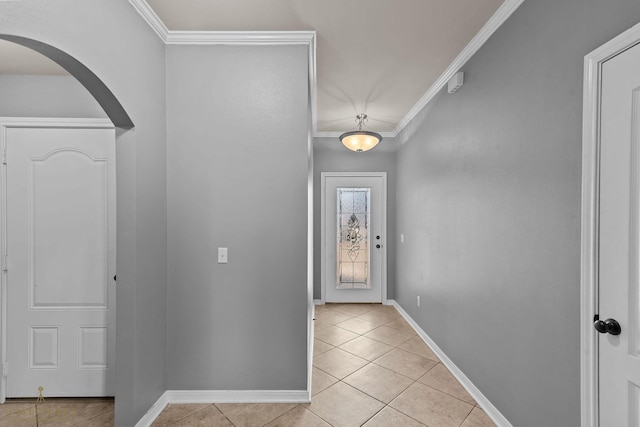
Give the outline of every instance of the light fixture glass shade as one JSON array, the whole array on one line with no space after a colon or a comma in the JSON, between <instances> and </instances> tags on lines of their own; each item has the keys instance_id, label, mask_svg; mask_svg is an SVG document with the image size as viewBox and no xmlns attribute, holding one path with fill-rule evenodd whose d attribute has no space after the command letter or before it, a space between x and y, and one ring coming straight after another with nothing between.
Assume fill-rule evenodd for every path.
<instances>
[{"instance_id":1,"label":"light fixture glass shade","mask_svg":"<svg viewBox=\"0 0 640 427\"><path fill-rule=\"evenodd\" d=\"M347 132L341 135L340 139L344 146L349 149L356 152L362 152L367 151L375 147L382 139L381 135L374 132L358 130L358 131Z\"/></svg>"}]
</instances>

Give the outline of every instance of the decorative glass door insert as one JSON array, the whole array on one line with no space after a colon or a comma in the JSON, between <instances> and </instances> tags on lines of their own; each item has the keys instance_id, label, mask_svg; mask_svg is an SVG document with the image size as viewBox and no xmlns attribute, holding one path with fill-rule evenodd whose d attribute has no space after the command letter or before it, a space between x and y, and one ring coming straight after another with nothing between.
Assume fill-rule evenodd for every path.
<instances>
[{"instance_id":1,"label":"decorative glass door insert","mask_svg":"<svg viewBox=\"0 0 640 427\"><path fill-rule=\"evenodd\" d=\"M336 277L336 289L371 289L370 272L370 227L371 221L370 188L353 188L337 187L337 210L337 226Z\"/></svg>"}]
</instances>

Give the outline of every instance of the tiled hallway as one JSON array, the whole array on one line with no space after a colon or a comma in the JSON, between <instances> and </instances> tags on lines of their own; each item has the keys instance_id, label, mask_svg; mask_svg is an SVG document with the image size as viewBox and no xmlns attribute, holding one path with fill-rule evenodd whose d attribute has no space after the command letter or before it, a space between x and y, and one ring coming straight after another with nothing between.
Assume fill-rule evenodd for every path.
<instances>
[{"instance_id":1,"label":"tiled hallway","mask_svg":"<svg viewBox=\"0 0 640 427\"><path fill-rule=\"evenodd\" d=\"M376 304L332 304L316 307L312 403L306 404L170 404L155 421L152 426L252 426L287 427L292 426L309 427L346 426L387 427L403 426L454 427L485 427L494 425L416 333L393 307Z\"/></svg>"},{"instance_id":2,"label":"tiled hallway","mask_svg":"<svg viewBox=\"0 0 640 427\"><path fill-rule=\"evenodd\" d=\"M376 304L332 304L316 307L312 402L308 404L173 404L168 406L154 422L152 426L273 427L344 427L356 426L377 427L413 426L444 427L485 427L494 425L482 410L448 371L429 348L393 307ZM10 401L0 406L0 427L32 427L51 426L104 427L113 425L113 399L47 399L44 403L22 400Z\"/></svg>"}]
</instances>

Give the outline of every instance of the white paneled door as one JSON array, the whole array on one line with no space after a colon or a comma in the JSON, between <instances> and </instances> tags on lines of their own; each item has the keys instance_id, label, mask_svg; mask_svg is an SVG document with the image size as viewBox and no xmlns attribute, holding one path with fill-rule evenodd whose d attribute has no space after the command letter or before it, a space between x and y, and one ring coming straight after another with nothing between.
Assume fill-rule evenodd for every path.
<instances>
[{"instance_id":1,"label":"white paneled door","mask_svg":"<svg viewBox=\"0 0 640 427\"><path fill-rule=\"evenodd\" d=\"M115 319L115 134L114 128L93 128L86 122L68 122L64 124L5 126L3 142L6 153L5 199L6 203L6 253L7 257L6 286L7 303L6 346L7 369L6 374L7 397L35 397L42 386L44 396L108 396L114 394Z\"/></svg>"},{"instance_id":2,"label":"white paneled door","mask_svg":"<svg viewBox=\"0 0 640 427\"><path fill-rule=\"evenodd\" d=\"M385 214L386 206L384 193L386 176L382 174L374 175L338 174L322 173L323 196L322 235L323 265L323 293L325 302L383 302L383 298L385 248Z\"/></svg>"},{"instance_id":3,"label":"white paneled door","mask_svg":"<svg viewBox=\"0 0 640 427\"><path fill-rule=\"evenodd\" d=\"M594 319L598 332L600 426L640 426L640 45L637 45L602 63L601 124L601 161L599 214L600 218L600 251L598 319Z\"/></svg>"}]
</instances>

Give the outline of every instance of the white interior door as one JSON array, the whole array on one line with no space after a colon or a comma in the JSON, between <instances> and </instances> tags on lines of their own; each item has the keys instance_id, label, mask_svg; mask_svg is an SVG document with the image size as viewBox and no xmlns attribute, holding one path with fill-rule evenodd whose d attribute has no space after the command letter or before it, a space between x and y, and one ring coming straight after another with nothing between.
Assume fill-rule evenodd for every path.
<instances>
[{"instance_id":1,"label":"white interior door","mask_svg":"<svg viewBox=\"0 0 640 427\"><path fill-rule=\"evenodd\" d=\"M601 330L598 340L599 366L599 392L600 426L640 426L640 86L640 45L636 45L602 64L601 123L601 164L599 213L600 219L599 308L599 321L597 325ZM616 335L613 321L606 319L614 319L621 327L621 333Z\"/></svg>"},{"instance_id":2,"label":"white interior door","mask_svg":"<svg viewBox=\"0 0 640 427\"><path fill-rule=\"evenodd\" d=\"M115 346L115 134L114 128L66 128L42 127L5 127L4 142L6 150L6 240L7 270L6 274L7 310L6 340L7 376L7 397L33 397L38 395L38 387L44 387L44 396L109 396L114 394L113 373Z\"/></svg>"},{"instance_id":3,"label":"white interior door","mask_svg":"<svg viewBox=\"0 0 640 427\"><path fill-rule=\"evenodd\" d=\"M385 199L384 192L385 176L381 174L377 176L356 175L342 176L335 174L323 173L323 260L324 264L323 275L324 301L329 302L382 302L383 298L385 247Z\"/></svg>"}]
</instances>

